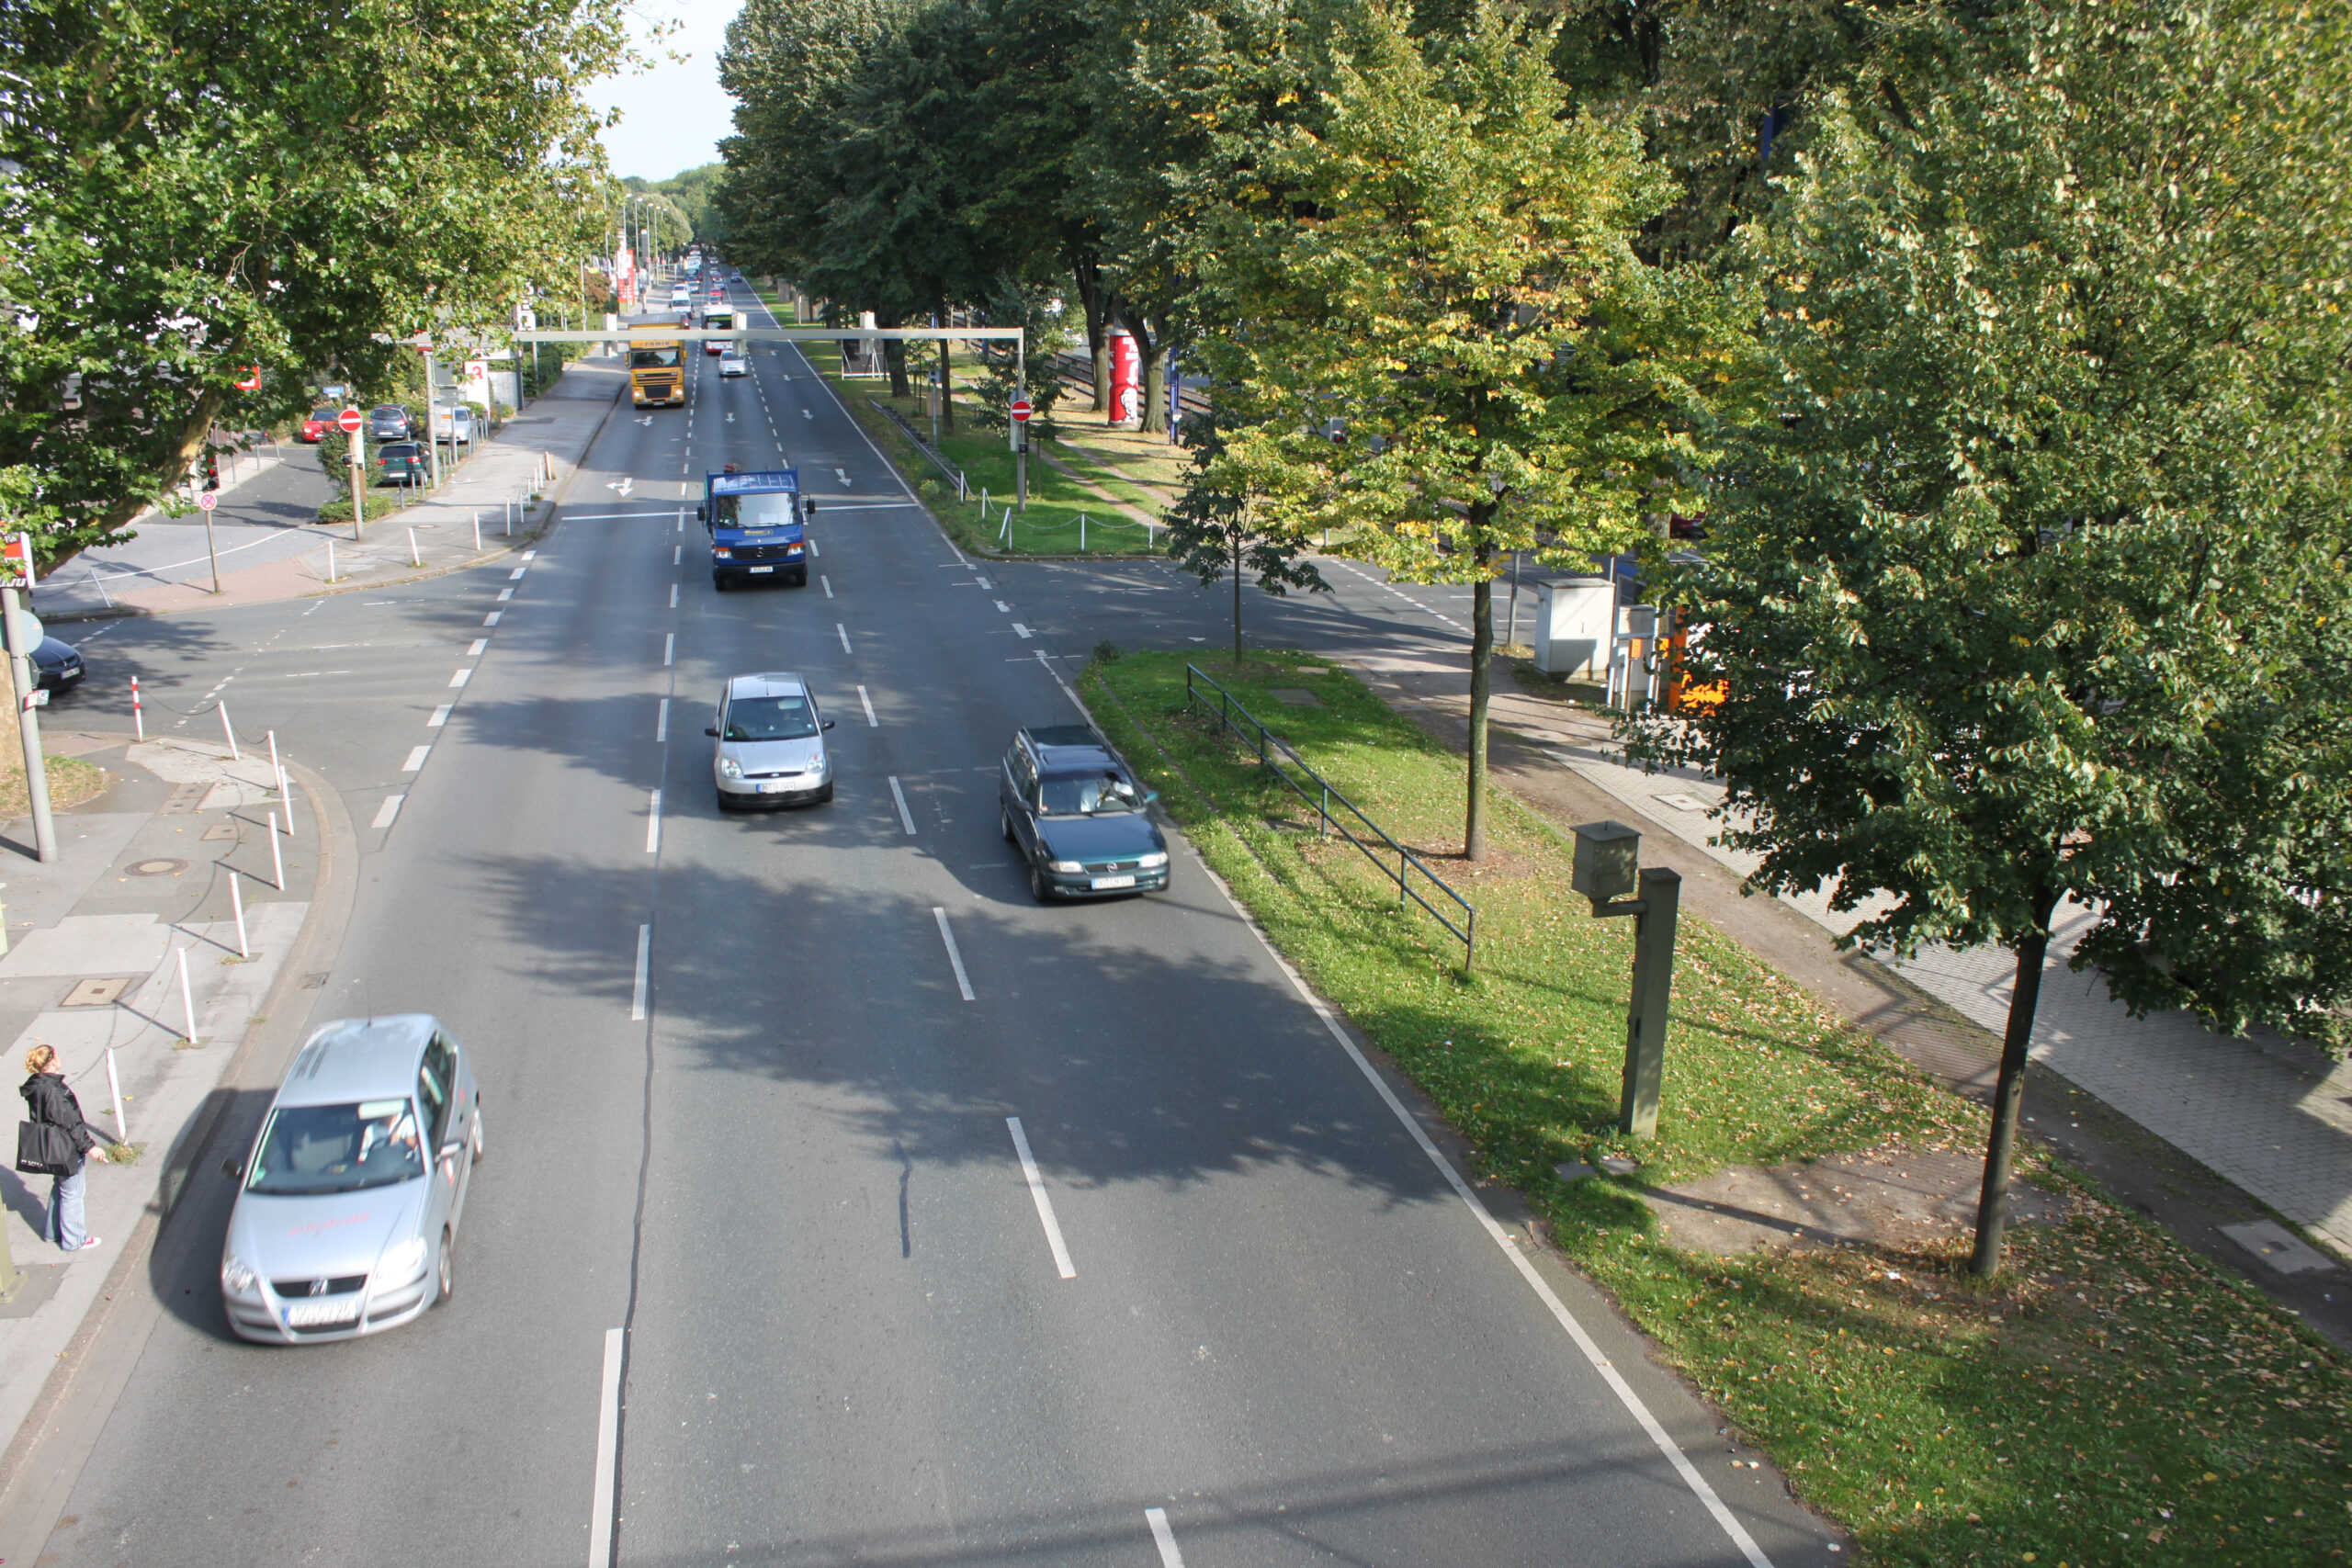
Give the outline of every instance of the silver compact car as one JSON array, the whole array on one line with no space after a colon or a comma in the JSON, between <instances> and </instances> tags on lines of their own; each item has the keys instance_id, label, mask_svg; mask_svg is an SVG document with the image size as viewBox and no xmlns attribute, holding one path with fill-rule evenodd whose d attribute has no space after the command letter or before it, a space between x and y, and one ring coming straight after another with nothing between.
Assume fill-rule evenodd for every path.
<instances>
[{"instance_id":1,"label":"silver compact car","mask_svg":"<svg viewBox=\"0 0 2352 1568\"><path fill-rule=\"evenodd\" d=\"M737 675L727 682L714 722L705 731L716 740L712 769L719 809L830 802L834 793L830 754L822 735L833 728L833 721L822 718L804 680L795 673L775 672Z\"/></svg>"},{"instance_id":2,"label":"silver compact car","mask_svg":"<svg viewBox=\"0 0 2352 1568\"><path fill-rule=\"evenodd\" d=\"M224 1167L242 1185L232 1212L220 1269L224 1307L232 1330L245 1339L282 1345L351 1338L402 1325L453 1293L452 1251L473 1168L484 1151L479 1093L466 1054L434 1018L412 1014L336 1021L317 1031L294 1059L245 1163Z\"/></svg>"}]
</instances>

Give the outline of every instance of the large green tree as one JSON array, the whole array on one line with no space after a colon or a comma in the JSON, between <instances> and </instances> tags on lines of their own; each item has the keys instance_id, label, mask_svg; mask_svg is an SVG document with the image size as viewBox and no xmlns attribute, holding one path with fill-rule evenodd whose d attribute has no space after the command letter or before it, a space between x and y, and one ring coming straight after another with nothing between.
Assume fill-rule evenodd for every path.
<instances>
[{"instance_id":1,"label":"large green tree","mask_svg":"<svg viewBox=\"0 0 2352 1568\"><path fill-rule=\"evenodd\" d=\"M440 323L503 323L534 283L570 288L604 200L594 120L575 89L626 58L619 0L485 0L458 12L379 0L345 0L266 11L209 0L17 0L0 18L0 288L17 326L0 337L0 509L36 532L47 565L110 536L176 482L223 428L263 426L299 412L308 396L307 373L334 362L365 383L385 379L397 349L371 338Z\"/></svg>"},{"instance_id":2,"label":"large green tree","mask_svg":"<svg viewBox=\"0 0 2352 1568\"><path fill-rule=\"evenodd\" d=\"M1494 643L1491 584L1510 551L1535 547L1587 570L1590 556L1634 547L1677 497L1673 475L1690 459L1690 373L1711 353L1705 296L1639 262L1630 241L1672 193L1628 126L1574 113L1544 61L1546 38L1496 6L1479 6L1460 32L1412 36L1404 14L1371 4L1332 6L1312 101L1299 121L1246 130L1219 149L1229 199L1204 210L1189 251L1203 311L1230 328L1204 337L1200 353L1215 370L1225 452L1204 468L1209 486L1302 533L1328 528L1404 580L1474 585L1465 854L1483 858L1487 808L1487 719Z\"/></svg>"},{"instance_id":3,"label":"large green tree","mask_svg":"<svg viewBox=\"0 0 2352 1568\"><path fill-rule=\"evenodd\" d=\"M1974 1254L1980 1273L1998 1267L2014 1130L2054 908L2071 897L2094 913L2076 955L2133 1008L2188 1007L2227 1031L2259 1021L2341 1042L2352 987L2352 513L2345 450L2352 255L2352 41L2342 0L2290 10L2237 0L2174 0L2125 9L2085 0L2042 0L1997 9L1921 7L1886 33L1871 83L1826 101L1814 150L1771 220L1747 235L1776 406L1738 437L1718 468L1706 558L1674 591L1703 629L1693 674L1727 683L1720 707L1649 729L1651 754L1708 765L1729 785L1726 842L1762 856L1753 886L1787 892L1829 886L1835 908L1892 897L1854 936L1871 946L2003 943L2017 961Z\"/></svg>"}]
</instances>

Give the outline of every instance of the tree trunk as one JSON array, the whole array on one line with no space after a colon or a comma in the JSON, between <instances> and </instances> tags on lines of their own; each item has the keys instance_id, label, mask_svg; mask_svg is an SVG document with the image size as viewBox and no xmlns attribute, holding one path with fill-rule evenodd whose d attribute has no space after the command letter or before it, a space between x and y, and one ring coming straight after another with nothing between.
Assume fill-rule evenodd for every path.
<instances>
[{"instance_id":1,"label":"tree trunk","mask_svg":"<svg viewBox=\"0 0 2352 1568\"><path fill-rule=\"evenodd\" d=\"M938 348L941 381L943 432L948 434L954 434L956 427L954 410L953 379L954 376L949 340L938 339Z\"/></svg>"},{"instance_id":2,"label":"tree trunk","mask_svg":"<svg viewBox=\"0 0 2352 1568\"><path fill-rule=\"evenodd\" d=\"M1091 256L1081 256L1073 260L1072 268L1084 315L1093 376L1091 410L1096 412L1106 412L1109 367L1103 292L1101 286L1100 268Z\"/></svg>"},{"instance_id":3,"label":"tree trunk","mask_svg":"<svg viewBox=\"0 0 2352 1568\"><path fill-rule=\"evenodd\" d=\"M1162 346L1146 355L1143 366L1142 411L1141 430L1146 433L1165 434L1167 431L1166 393L1167 351Z\"/></svg>"},{"instance_id":4,"label":"tree trunk","mask_svg":"<svg viewBox=\"0 0 2352 1568\"><path fill-rule=\"evenodd\" d=\"M1492 584L1485 570L1492 551L1482 546L1476 554L1481 571L1474 585L1467 778L1468 793L1465 818L1464 857L1476 863L1485 859L1487 774L1487 727L1494 641Z\"/></svg>"},{"instance_id":5,"label":"tree trunk","mask_svg":"<svg viewBox=\"0 0 2352 1568\"><path fill-rule=\"evenodd\" d=\"M2003 1253L2014 1148L2022 1089L2049 939L2048 924L2056 901L2054 893L2043 888L2034 896L2035 930L2015 944L2017 968L1992 1109L1992 1125L1982 1186L1974 1250L1969 1270L1977 1277L1989 1278L1997 1272Z\"/></svg>"},{"instance_id":6,"label":"tree trunk","mask_svg":"<svg viewBox=\"0 0 2352 1568\"><path fill-rule=\"evenodd\" d=\"M882 344L892 395L895 399L905 399L910 396L910 386L907 373L904 340L886 339Z\"/></svg>"},{"instance_id":7,"label":"tree trunk","mask_svg":"<svg viewBox=\"0 0 2352 1568\"><path fill-rule=\"evenodd\" d=\"M1233 666L1238 675L1243 663L1243 648L1241 625L1243 543L1241 531L1237 526L1232 535L1232 594Z\"/></svg>"}]
</instances>

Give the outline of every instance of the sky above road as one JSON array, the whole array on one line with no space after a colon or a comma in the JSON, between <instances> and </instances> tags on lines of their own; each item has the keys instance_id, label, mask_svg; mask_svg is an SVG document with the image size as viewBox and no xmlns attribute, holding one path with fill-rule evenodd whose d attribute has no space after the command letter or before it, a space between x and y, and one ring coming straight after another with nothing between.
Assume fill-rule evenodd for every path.
<instances>
[{"instance_id":1,"label":"sky above road","mask_svg":"<svg viewBox=\"0 0 2352 1568\"><path fill-rule=\"evenodd\" d=\"M718 87L718 62L727 27L740 7L729 0L698 4L691 0L639 0L632 8L641 51L654 62L647 70L601 79L587 88L586 99L600 111L619 108L622 119L601 132L614 175L660 180L718 158L717 141L731 132L732 100ZM656 28L675 24L673 29L657 44L645 42Z\"/></svg>"}]
</instances>

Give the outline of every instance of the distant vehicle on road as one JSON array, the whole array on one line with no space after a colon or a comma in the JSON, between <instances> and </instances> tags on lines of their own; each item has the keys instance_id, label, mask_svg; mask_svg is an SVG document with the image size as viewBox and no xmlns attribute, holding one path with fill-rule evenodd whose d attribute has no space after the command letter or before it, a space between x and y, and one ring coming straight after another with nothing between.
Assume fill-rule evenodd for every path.
<instances>
[{"instance_id":1,"label":"distant vehicle on road","mask_svg":"<svg viewBox=\"0 0 2352 1568\"><path fill-rule=\"evenodd\" d=\"M1085 725L1027 728L1017 732L1000 770L1001 832L1026 861L1031 895L1041 904L1062 898L1166 890L1170 882L1170 857L1164 838L1145 809L1158 795L1140 787L1101 736Z\"/></svg>"},{"instance_id":2,"label":"distant vehicle on road","mask_svg":"<svg viewBox=\"0 0 2352 1568\"><path fill-rule=\"evenodd\" d=\"M722 354L718 372L721 378L739 378L747 375L747 362L741 354L730 350Z\"/></svg>"},{"instance_id":3,"label":"distant vehicle on road","mask_svg":"<svg viewBox=\"0 0 2352 1568\"><path fill-rule=\"evenodd\" d=\"M673 330L662 323L639 323L631 328L629 367L632 405L645 407L682 404L685 401L681 341L668 334Z\"/></svg>"},{"instance_id":4,"label":"distant vehicle on road","mask_svg":"<svg viewBox=\"0 0 2352 1568\"><path fill-rule=\"evenodd\" d=\"M382 404L372 409L368 415L367 425L368 436L379 441L400 441L409 439L413 434L411 412L405 407L396 404Z\"/></svg>"},{"instance_id":5,"label":"distant vehicle on road","mask_svg":"<svg viewBox=\"0 0 2352 1568\"><path fill-rule=\"evenodd\" d=\"M431 477L431 461L422 443L413 441L397 441L381 444L377 452L375 482L380 484L427 483Z\"/></svg>"},{"instance_id":6,"label":"distant vehicle on road","mask_svg":"<svg viewBox=\"0 0 2352 1568\"><path fill-rule=\"evenodd\" d=\"M220 1274L225 1311L233 1332L249 1340L285 1345L351 1338L402 1325L453 1294L453 1247L473 1168L484 1154L480 1097L469 1057L435 1019L421 1013L330 1022L311 1035L288 1069L247 1159L224 1166L241 1187L231 1213Z\"/></svg>"},{"instance_id":7,"label":"distant vehicle on road","mask_svg":"<svg viewBox=\"0 0 2352 1568\"><path fill-rule=\"evenodd\" d=\"M738 325L737 314L730 309L720 307L707 310L703 317L706 330L716 332L732 332ZM730 339L711 338L704 340L707 354L717 355L732 351L736 345Z\"/></svg>"},{"instance_id":8,"label":"distant vehicle on road","mask_svg":"<svg viewBox=\"0 0 2352 1568\"><path fill-rule=\"evenodd\" d=\"M747 582L763 578L804 587L808 581L807 527L813 521L815 504L800 496L797 469L784 468L746 472L727 471L706 475L706 500L695 511L709 534L714 587L722 592L732 582Z\"/></svg>"},{"instance_id":9,"label":"distant vehicle on road","mask_svg":"<svg viewBox=\"0 0 2352 1568\"><path fill-rule=\"evenodd\" d=\"M821 716L804 679L793 672L739 674L726 683L714 721L705 731L717 741L712 767L719 809L821 803L832 800L834 790L830 756L822 736L834 723Z\"/></svg>"},{"instance_id":10,"label":"distant vehicle on road","mask_svg":"<svg viewBox=\"0 0 2352 1568\"><path fill-rule=\"evenodd\" d=\"M55 637L44 636L30 654L37 687L57 693L68 691L82 682L85 673L84 662L76 649Z\"/></svg>"},{"instance_id":11,"label":"distant vehicle on road","mask_svg":"<svg viewBox=\"0 0 2352 1568\"><path fill-rule=\"evenodd\" d=\"M673 286L670 296L670 303L674 306L690 304L693 299L694 292L691 285L682 282Z\"/></svg>"},{"instance_id":12,"label":"distant vehicle on road","mask_svg":"<svg viewBox=\"0 0 2352 1568\"><path fill-rule=\"evenodd\" d=\"M435 438L440 442L451 445L469 445L474 440L476 422L472 408L467 404L437 405L434 412L435 423Z\"/></svg>"},{"instance_id":13,"label":"distant vehicle on road","mask_svg":"<svg viewBox=\"0 0 2352 1568\"><path fill-rule=\"evenodd\" d=\"M341 409L335 406L322 405L312 411L302 422L300 429L299 439L306 443L316 444L335 430Z\"/></svg>"}]
</instances>

